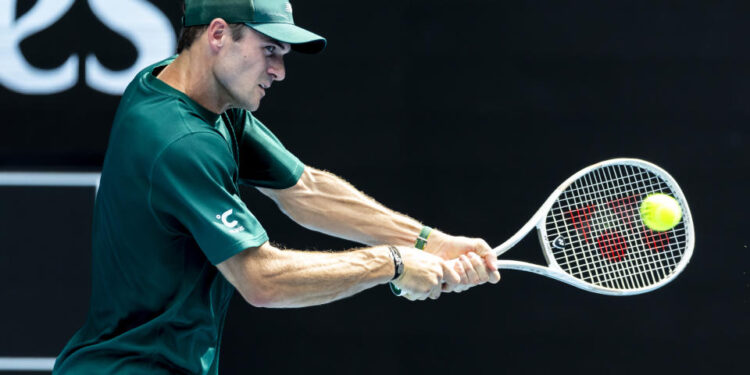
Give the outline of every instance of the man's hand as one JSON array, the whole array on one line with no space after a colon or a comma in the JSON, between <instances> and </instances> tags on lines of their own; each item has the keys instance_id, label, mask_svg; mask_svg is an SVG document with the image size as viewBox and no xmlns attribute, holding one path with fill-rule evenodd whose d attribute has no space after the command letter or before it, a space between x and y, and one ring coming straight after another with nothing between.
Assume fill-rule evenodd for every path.
<instances>
[{"instance_id":1,"label":"man's hand","mask_svg":"<svg viewBox=\"0 0 750 375\"><path fill-rule=\"evenodd\" d=\"M403 296L410 300L423 300L427 298L437 299L443 290L443 283L450 285L460 284L461 279L458 273L453 269L451 263L440 258L420 250L406 247L398 247L403 260L404 268L403 274L399 278L393 282L395 286L403 291Z\"/></svg>"},{"instance_id":2,"label":"man's hand","mask_svg":"<svg viewBox=\"0 0 750 375\"><path fill-rule=\"evenodd\" d=\"M445 292L461 292L473 286L489 282L495 284L500 280L500 275L495 265L496 257L489 245L482 239L448 235L437 230L433 230L425 247L425 251L447 260L452 260L452 268L460 275L461 279L458 284L447 283L444 289Z\"/></svg>"}]
</instances>

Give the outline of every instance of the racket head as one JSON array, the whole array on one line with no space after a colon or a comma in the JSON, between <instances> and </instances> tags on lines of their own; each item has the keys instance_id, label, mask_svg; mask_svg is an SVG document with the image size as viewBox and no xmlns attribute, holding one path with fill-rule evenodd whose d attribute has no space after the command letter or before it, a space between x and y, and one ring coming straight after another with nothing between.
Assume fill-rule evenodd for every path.
<instances>
[{"instance_id":1,"label":"racket head","mask_svg":"<svg viewBox=\"0 0 750 375\"><path fill-rule=\"evenodd\" d=\"M539 211L547 213L537 221L537 229L546 260L553 271L572 277L572 284L587 290L607 295L632 295L651 291L667 284L682 272L691 258L695 240L693 222L689 207L682 191L672 176L658 166L643 160L622 158L604 161L585 168L572 176L558 187ZM640 204L645 197L654 193L663 193L675 197L682 210L682 219L675 227L663 232L652 231L643 224L640 215Z\"/></svg>"}]
</instances>

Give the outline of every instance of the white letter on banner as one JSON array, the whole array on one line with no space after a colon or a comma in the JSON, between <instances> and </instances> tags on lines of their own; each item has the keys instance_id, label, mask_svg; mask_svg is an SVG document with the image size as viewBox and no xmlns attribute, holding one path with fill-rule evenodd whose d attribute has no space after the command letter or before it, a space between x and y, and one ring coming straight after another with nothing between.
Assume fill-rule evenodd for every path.
<instances>
[{"instance_id":1,"label":"white letter on banner","mask_svg":"<svg viewBox=\"0 0 750 375\"><path fill-rule=\"evenodd\" d=\"M88 4L93 12L103 23L116 32L130 40L135 46L138 53L137 61L130 68L120 71L112 71L103 66L93 53L86 56L85 79L89 86L102 92L114 95L120 95L138 72L147 66L173 54L176 43L175 33L169 21L161 11L150 3L144 0L88 0Z\"/></svg>"},{"instance_id":2,"label":"white letter on banner","mask_svg":"<svg viewBox=\"0 0 750 375\"><path fill-rule=\"evenodd\" d=\"M53 24L65 14L73 4L75 0L40 0L24 15L16 21L16 0L0 0L0 82L9 89L24 94L51 94L64 91L74 86L78 80L78 59L77 55L71 55L64 64L57 68L48 70L36 68L27 62L20 49L20 43L27 37Z\"/></svg>"}]
</instances>

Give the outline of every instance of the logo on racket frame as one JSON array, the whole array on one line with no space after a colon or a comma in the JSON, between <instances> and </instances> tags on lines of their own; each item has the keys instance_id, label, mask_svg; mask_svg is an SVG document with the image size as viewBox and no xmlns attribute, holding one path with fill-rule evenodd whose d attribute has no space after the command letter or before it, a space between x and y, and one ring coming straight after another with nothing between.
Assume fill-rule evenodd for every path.
<instances>
[{"instance_id":1,"label":"logo on racket frame","mask_svg":"<svg viewBox=\"0 0 750 375\"><path fill-rule=\"evenodd\" d=\"M551 245L552 247L560 250L564 250L565 248L566 243L565 238L561 237L563 236L558 236L558 237L554 239L551 243Z\"/></svg>"}]
</instances>

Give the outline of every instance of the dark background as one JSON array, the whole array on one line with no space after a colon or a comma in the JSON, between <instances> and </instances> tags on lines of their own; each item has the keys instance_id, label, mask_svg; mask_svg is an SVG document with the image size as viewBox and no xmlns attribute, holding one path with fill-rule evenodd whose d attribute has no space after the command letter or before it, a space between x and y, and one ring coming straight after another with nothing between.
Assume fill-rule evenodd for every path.
<instances>
[{"instance_id":1,"label":"dark background","mask_svg":"<svg viewBox=\"0 0 750 375\"><path fill-rule=\"evenodd\" d=\"M452 234L482 237L496 246L523 225L559 183L584 166L613 157L638 157L661 165L679 181L693 212L697 240L693 259L682 275L669 285L646 295L618 298L594 295L536 275L506 271L500 284L416 304L392 296L385 285L325 306L288 310L258 309L234 299L225 328L221 359L222 373L538 373L552 371L596 373L744 373L750 332L750 253L744 228L749 177L750 63L747 40L750 30L750 4L742 1L434 1L360 2L324 0L293 2L296 22L329 38L329 47L320 56L289 55L286 81L275 85L256 114L306 164L335 172L388 206ZM55 356L84 320L88 302L89 244L91 188L0 188L0 302L0 356ZM0 139L0 170L99 170L103 159L109 130L119 97L98 93L81 82L71 90L50 96L20 95L0 86L0 108L4 117ZM135 61L136 50L128 41L97 20L85 1L78 1L63 19L23 41L21 48L29 62L40 68L58 66L72 53L94 53L111 69L125 68ZM293 223L253 189L243 195L274 241L295 248L344 249L354 245L308 231ZM543 261L533 234L505 256ZM179 1L152 1L178 27ZM19 16L37 2L19 1Z\"/></svg>"}]
</instances>

